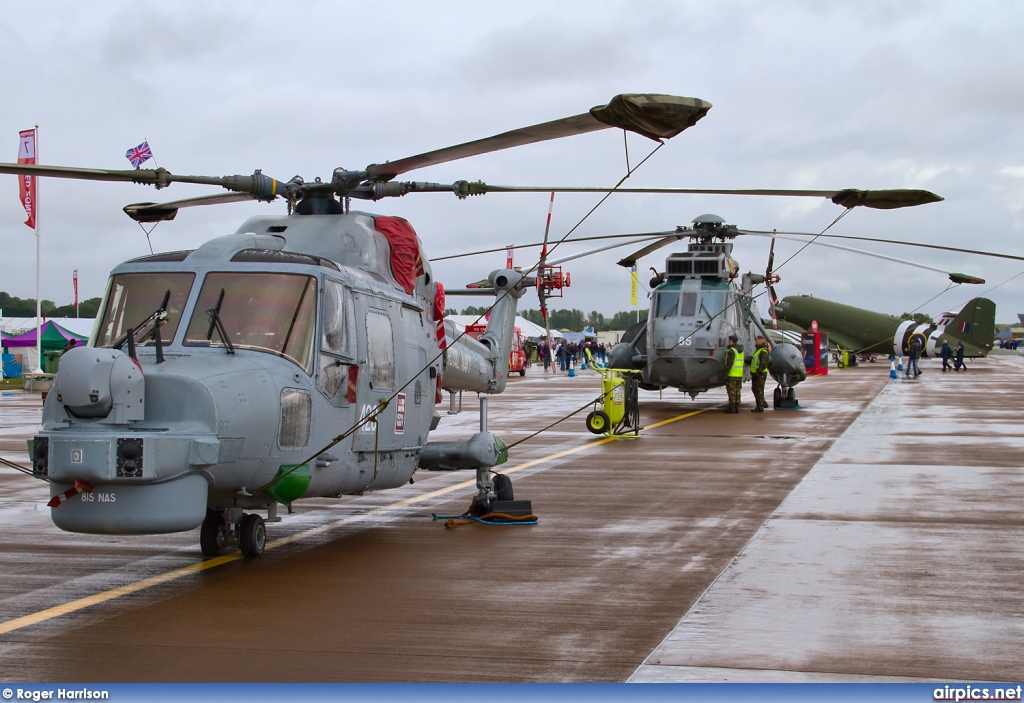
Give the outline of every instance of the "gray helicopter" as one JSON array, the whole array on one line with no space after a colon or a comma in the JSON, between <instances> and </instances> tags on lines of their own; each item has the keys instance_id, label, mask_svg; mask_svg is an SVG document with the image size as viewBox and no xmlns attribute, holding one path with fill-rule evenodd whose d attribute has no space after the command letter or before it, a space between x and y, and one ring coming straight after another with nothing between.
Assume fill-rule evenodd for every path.
<instances>
[{"instance_id":1,"label":"gray helicopter","mask_svg":"<svg viewBox=\"0 0 1024 703\"><path fill-rule=\"evenodd\" d=\"M609 364L611 368L637 370L640 389L653 390L674 386L693 397L712 388L724 386L726 378L725 359L729 337L735 335L740 348L752 352L756 334L771 339L764 327L752 293L755 285L772 283L772 273L738 275L740 265L732 258L735 230L717 215L702 215L694 220L692 228L678 228L673 238L659 241L620 261L620 265L632 267L639 258L679 238L690 238L688 251L669 255L662 273L656 271L651 281L651 305L648 318L632 326L611 350ZM784 401L795 402L795 386L807 377L800 349L793 344L777 344L771 350L768 363L769 373L778 384L774 399L776 408ZM749 377L749 368L745 366L745 377Z\"/></svg>"},{"instance_id":2,"label":"gray helicopter","mask_svg":"<svg viewBox=\"0 0 1024 703\"><path fill-rule=\"evenodd\" d=\"M663 141L694 125L712 106L699 99L660 95L620 95L586 113L354 171L336 168L330 181L276 180L257 171L251 176L177 176L164 169L108 170L0 163L0 173L149 184L161 189L177 181L220 186L232 192L165 203L136 203L123 208L136 221L154 223L174 219L180 208L244 200L287 201L288 215L249 218L233 233L210 240L194 250L161 253L129 260L112 270L89 345L65 352L43 407L41 432L27 443L34 475L49 482L53 523L66 531L109 534L150 534L200 529L200 547L207 557L239 548L246 557L260 557L266 544L266 521L279 521L278 507L304 497L335 497L407 485L416 470L476 470L478 492L470 511L479 515L516 509L510 480L493 469L507 459L506 446L486 428L486 396L504 390L517 302L529 287L548 293L555 284L544 270L491 272L487 294L496 297L485 333L478 340L444 331L445 293L412 226L403 219L349 210L350 198L373 200L416 192L453 192L460 198L488 192L488 184L400 182L393 179L406 171L507 148L614 127ZM462 441L430 442L443 391L481 394L481 431Z\"/></svg>"},{"instance_id":3,"label":"gray helicopter","mask_svg":"<svg viewBox=\"0 0 1024 703\"><path fill-rule=\"evenodd\" d=\"M780 278L773 272L774 238L788 234L740 230L719 216L707 214L694 219L691 227L679 227L674 231L639 236L657 240L617 263L631 268L637 260L668 244L688 238L688 250L668 255L663 272L654 271L649 317L630 327L610 352L609 367L632 373L640 389L653 390L676 388L694 398L707 390L726 385L725 360L729 336L736 335L740 349L752 354L755 335L776 342L769 353L768 372L778 384L773 393L774 408L796 406L795 386L807 378L802 348L768 332L764 325L754 297L754 288L763 283L768 297L768 309L774 321L778 299L773 286ZM927 191L908 190L866 191L845 190L832 193L823 191L805 194L830 197L836 203L848 207L861 206L888 209L938 202L941 198ZM774 237L765 274L739 274L739 266L732 256L734 240L740 234ZM849 251L875 256L872 252L840 247ZM963 274L949 274L952 281L959 282ZM749 367L744 367L744 379L749 380ZM882 257L903 263L915 264L890 257ZM839 246L816 241L822 246Z\"/></svg>"}]
</instances>

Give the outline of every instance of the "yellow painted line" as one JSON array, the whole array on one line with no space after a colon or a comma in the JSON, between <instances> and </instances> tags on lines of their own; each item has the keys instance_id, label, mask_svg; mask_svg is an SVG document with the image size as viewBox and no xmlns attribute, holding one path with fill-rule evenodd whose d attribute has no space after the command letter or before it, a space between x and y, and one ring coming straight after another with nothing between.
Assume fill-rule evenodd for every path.
<instances>
[{"instance_id":1,"label":"yellow painted line","mask_svg":"<svg viewBox=\"0 0 1024 703\"><path fill-rule=\"evenodd\" d=\"M224 564L241 558L240 552L211 559L123 586L89 596L61 605L8 621L0 623L0 634L7 633L117 598L134 593Z\"/></svg>"},{"instance_id":2,"label":"yellow painted line","mask_svg":"<svg viewBox=\"0 0 1024 703\"><path fill-rule=\"evenodd\" d=\"M643 430L651 429L672 423L684 419L706 412L713 408L705 408L698 410L668 419L643 428ZM721 407L721 405L713 407Z\"/></svg>"},{"instance_id":3,"label":"yellow painted line","mask_svg":"<svg viewBox=\"0 0 1024 703\"><path fill-rule=\"evenodd\" d=\"M223 556L207 559L197 563L89 596L5 622L0 623L0 634L4 634L31 626L99 604L161 585L243 558L239 551ZM328 532L345 525L364 520L381 514L427 501L434 498L466 488L475 487L475 478L370 510L362 514L351 516L285 537L268 542L265 549L272 549L294 543L309 537ZM512 467L501 470L506 474L513 473L586 450L620 438L612 436L593 441ZM642 428L646 430L661 426L705 412L707 408L688 413Z\"/></svg>"}]
</instances>

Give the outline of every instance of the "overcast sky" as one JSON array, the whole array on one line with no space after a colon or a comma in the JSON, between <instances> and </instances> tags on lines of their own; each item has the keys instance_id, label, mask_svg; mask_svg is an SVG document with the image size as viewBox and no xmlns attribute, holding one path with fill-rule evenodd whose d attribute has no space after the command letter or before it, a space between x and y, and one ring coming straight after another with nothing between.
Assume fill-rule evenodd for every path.
<instances>
[{"instance_id":1,"label":"overcast sky","mask_svg":"<svg viewBox=\"0 0 1024 703\"><path fill-rule=\"evenodd\" d=\"M947 198L941 203L895 211L854 210L831 229L831 233L910 240L1023 255L1024 152L1024 5L1018 2L810 1L440 3L436 2L60 2L43 0L4 13L0 21L0 90L3 96L0 161L17 161L18 132L38 124L41 164L130 169L124 151L148 138L158 165L179 174L247 174L258 168L279 179L329 177L334 167L358 168L586 111L622 92L651 92L700 97L715 106L700 123L668 142L627 183L638 186L713 188L924 188ZM1024 263L874 244L875 251L985 278L987 285L948 288L943 274L811 246L782 268L779 295L804 293L894 314L916 309L936 316L982 293L996 301L998 321L1011 321L1024 309ZM178 183L159 193L146 186L43 179L39 191L43 299L72 302L72 270L80 270L80 298L99 296L114 264L150 252L145 233L120 210L129 202L172 200L211 191ZM824 199L622 194L611 197L576 229L577 236L668 230L711 212L742 228L821 232L843 211ZM452 194L419 194L357 206L410 219L431 257L542 239L548 195L492 194L459 202ZM410 172L407 179L445 182L463 179L515 185L615 185L626 169L621 131L607 130ZM19 202L16 176L0 176L0 289L22 298L35 297L35 245ZM614 264L628 249L567 264L574 285L552 306L610 313L629 308L629 273ZM232 232L250 215L284 210L283 204L240 203L184 211L151 233L156 251L194 248L211 237ZM449 288L462 286L505 264L503 253L435 265L435 275ZM562 237L597 203L598 195L566 194L555 198L552 237ZM764 271L768 241L745 237L734 250L743 270ZM633 165L657 144L630 134L629 157ZM663 270L667 248L639 262ZM785 260L799 245L778 243L776 261ZM517 254L516 265L533 265L531 250Z\"/></svg>"}]
</instances>

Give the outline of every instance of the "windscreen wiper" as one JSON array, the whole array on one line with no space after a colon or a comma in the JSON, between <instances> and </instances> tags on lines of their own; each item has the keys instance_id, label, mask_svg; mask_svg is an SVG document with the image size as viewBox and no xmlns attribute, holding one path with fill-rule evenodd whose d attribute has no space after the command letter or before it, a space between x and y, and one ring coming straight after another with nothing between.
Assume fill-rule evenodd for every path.
<instances>
[{"instance_id":1,"label":"windscreen wiper","mask_svg":"<svg viewBox=\"0 0 1024 703\"><path fill-rule=\"evenodd\" d=\"M705 331L710 331L711 327L711 323L714 317L706 307L702 297L698 313L702 311L707 314L709 318L707 326Z\"/></svg>"},{"instance_id":2,"label":"windscreen wiper","mask_svg":"<svg viewBox=\"0 0 1024 703\"><path fill-rule=\"evenodd\" d=\"M166 323L167 317L166 309L170 299L170 290L167 290L158 309L148 316L137 326L128 328L125 334L113 344L113 349L120 349L127 343L129 356L137 360L135 346L139 331L145 329L148 325L153 324L153 328L149 335L155 344L157 363L164 363L164 358L162 348L162 341L159 328Z\"/></svg>"},{"instance_id":3,"label":"windscreen wiper","mask_svg":"<svg viewBox=\"0 0 1024 703\"><path fill-rule=\"evenodd\" d=\"M220 315L220 311L225 294L225 289L222 288L219 295L215 308L206 311L210 320L210 325L206 337L207 341L211 340L213 332L216 328L230 355L235 353L234 347L227 334Z\"/></svg>"}]
</instances>

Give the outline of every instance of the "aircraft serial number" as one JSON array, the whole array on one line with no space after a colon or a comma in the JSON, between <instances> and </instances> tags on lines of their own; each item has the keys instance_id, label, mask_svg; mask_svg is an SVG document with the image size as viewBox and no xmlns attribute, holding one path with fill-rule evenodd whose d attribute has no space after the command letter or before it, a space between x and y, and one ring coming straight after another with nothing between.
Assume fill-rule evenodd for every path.
<instances>
[{"instance_id":1,"label":"aircraft serial number","mask_svg":"<svg viewBox=\"0 0 1024 703\"><path fill-rule=\"evenodd\" d=\"M116 494L112 493L101 493L94 492L90 493L82 493L81 496L83 502L89 502L112 503L116 501Z\"/></svg>"}]
</instances>

